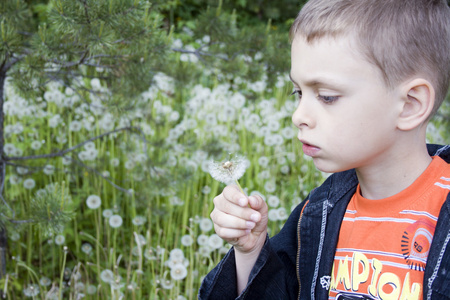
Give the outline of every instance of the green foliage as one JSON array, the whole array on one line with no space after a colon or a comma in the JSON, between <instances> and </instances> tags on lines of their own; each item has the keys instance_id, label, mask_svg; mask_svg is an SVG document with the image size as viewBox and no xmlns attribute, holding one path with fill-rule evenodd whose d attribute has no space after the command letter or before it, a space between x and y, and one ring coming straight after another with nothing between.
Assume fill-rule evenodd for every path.
<instances>
[{"instance_id":1,"label":"green foliage","mask_svg":"<svg viewBox=\"0 0 450 300\"><path fill-rule=\"evenodd\" d=\"M69 189L64 182L62 184L54 183L49 184L43 189L36 192L30 203L30 210L32 213L34 223L39 224L42 228L44 235L49 236L61 233L65 226L74 216L73 205L69 190Z\"/></svg>"},{"instance_id":2,"label":"green foliage","mask_svg":"<svg viewBox=\"0 0 450 300\"><path fill-rule=\"evenodd\" d=\"M190 20L194 20L208 7L214 9L219 8L224 11L229 11L236 10L238 15L238 22L244 26L255 25L262 23L267 23L269 19L273 21L274 25L283 27L283 30L286 30L286 20L293 19L302 6L306 1L288 0L275 1L265 0L247 1L249 0L197 0L175 1L166 1L160 0L155 2L155 5L160 5L162 13L164 14L170 23L178 27L184 25Z\"/></svg>"},{"instance_id":3,"label":"green foliage","mask_svg":"<svg viewBox=\"0 0 450 300\"><path fill-rule=\"evenodd\" d=\"M41 17L49 23L39 23L37 32L33 34L29 45L21 45L27 52L27 59L22 59L10 75L14 77L22 91L26 91L30 93L42 91L43 82L56 81L81 91L90 92L83 78L87 79L95 77L101 71L102 82L109 88L110 93L106 94L98 93L105 104L120 106L127 102L118 100L126 97L130 100L149 86L154 73L149 70L156 70L156 65L160 65L164 57L167 46L167 38L164 32L160 30L162 17L151 6L149 2L139 1L82 1L57 0L49 2L46 17ZM40 7L41 16L44 10Z\"/></svg>"}]
</instances>

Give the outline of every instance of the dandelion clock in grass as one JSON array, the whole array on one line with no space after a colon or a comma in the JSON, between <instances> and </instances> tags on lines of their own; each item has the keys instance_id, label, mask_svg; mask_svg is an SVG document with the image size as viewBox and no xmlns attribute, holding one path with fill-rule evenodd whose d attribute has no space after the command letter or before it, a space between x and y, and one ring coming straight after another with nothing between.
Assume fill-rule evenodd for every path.
<instances>
[{"instance_id":1,"label":"dandelion clock in grass","mask_svg":"<svg viewBox=\"0 0 450 300\"><path fill-rule=\"evenodd\" d=\"M101 205L101 200L99 196L95 195L89 195L86 201L87 206L91 209L96 209L100 207Z\"/></svg>"},{"instance_id":2,"label":"dandelion clock in grass","mask_svg":"<svg viewBox=\"0 0 450 300\"><path fill-rule=\"evenodd\" d=\"M123 222L123 220L121 216L119 215L114 215L109 218L109 225L114 228L117 228L121 226Z\"/></svg>"},{"instance_id":3,"label":"dandelion clock in grass","mask_svg":"<svg viewBox=\"0 0 450 300\"><path fill-rule=\"evenodd\" d=\"M228 185L234 183L238 186L241 192L245 194L243 190L238 181L244 174L246 169L248 166L248 161L244 157L240 156L236 156L232 159L221 162L211 161L209 165L209 172L214 179Z\"/></svg>"}]
</instances>

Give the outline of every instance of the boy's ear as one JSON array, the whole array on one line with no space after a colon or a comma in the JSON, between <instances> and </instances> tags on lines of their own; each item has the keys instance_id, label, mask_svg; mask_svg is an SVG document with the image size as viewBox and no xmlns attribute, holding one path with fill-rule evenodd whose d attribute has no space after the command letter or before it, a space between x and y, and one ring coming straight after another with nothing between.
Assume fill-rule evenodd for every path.
<instances>
[{"instance_id":1,"label":"boy's ear","mask_svg":"<svg viewBox=\"0 0 450 300\"><path fill-rule=\"evenodd\" d=\"M413 129L420 126L426 122L433 110L435 99L435 92L434 88L430 82L422 78L416 78L406 82L402 85L401 92L401 96L402 106L400 115L398 121L398 128L405 131Z\"/></svg>"}]
</instances>

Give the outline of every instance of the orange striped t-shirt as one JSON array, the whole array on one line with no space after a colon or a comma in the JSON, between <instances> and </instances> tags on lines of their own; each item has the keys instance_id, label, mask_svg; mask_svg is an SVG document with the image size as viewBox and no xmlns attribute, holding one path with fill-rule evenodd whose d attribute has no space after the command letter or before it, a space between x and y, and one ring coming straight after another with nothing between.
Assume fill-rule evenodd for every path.
<instances>
[{"instance_id":1,"label":"orange striped t-shirt","mask_svg":"<svg viewBox=\"0 0 450 300\"><path fill-rule=\"evenodd\" d=\"M428 167L412 185L394 196L378 200L371 200L362 198L359 187L349 203L341 226L330 283L330 290L329 299L422 299L423 287L423 274L439 213L442 206L450 190L450 165L436 155Z\"/></svg>"}]
</instances>

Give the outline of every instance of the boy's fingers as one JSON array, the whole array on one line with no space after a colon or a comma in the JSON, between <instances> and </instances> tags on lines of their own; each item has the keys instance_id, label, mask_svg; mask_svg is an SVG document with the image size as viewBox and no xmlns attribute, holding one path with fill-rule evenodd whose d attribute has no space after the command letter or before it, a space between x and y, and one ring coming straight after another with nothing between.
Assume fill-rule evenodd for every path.
<instances>
[{"instance_id":1,"label":"boy's fingers","mask_svg":"<svg viewBox=\"0 0 450 300\"><path fill-rule=\"evenodd\" d=\"M223 193L224 198L231 202L235 204L243 207L248 205L248 200L246 196L242 193L236 185L228 185L223 191L222 195Z\"/></svg>"},{"instance_id":2,"label":"boy's fingers","mask_svg":"<svg viewBox=\"0 0 450 300\"><path fill-rule=\"evenodd\" d=\"M267 206L264 200L261 196L257 195L254 195L249 197L249 204L251 208L258 211L262 213L266 210Z\"/></svg>"},{"instance_id":3,"label":"boy's fingers","mask_svg":"<svg viewBox=\"0 0 450 300\"><path fill-rule=\"evenodd\" d=\"M242 218L238 217L225 213L222 212L218 210L214 209L211 213L210 216L216 226L223 228L238 229L242 230L253 229L255 226L255 222L249 221Z\"/></svg>"},{"instance_id":4,"label":"boy's fingers","mask_svg":"<svg viewBox=\"0 0 450 300\"><path fill-rule=\"evenodd\" d=\"M240 224L237 226L241 228L246 221L258 222L260 219L260 213L251 208L247 206L242 207L224 199L222 196L217 196L213 201L215 206L210 216L214 223L219 222L223 226L230 227L234 227L237 225L229 223L229 225L225 222L235 221L236 219L240 219ZM233 217L233 218L226 217L228 216Z\"/></svg>"},{"instance_id":5,"label":"boy's fingers","mask_svg":"<svg viewBox=\"0 0 450 300\"><path fill-rule=\"evenodd\" d=\"M224 239L233 244L237 242L238 239L244 236L249 234L251 230L244 230L234 229L222 227L215 225L215 232L223 239Z\"/></svg>"}]
</instances>

